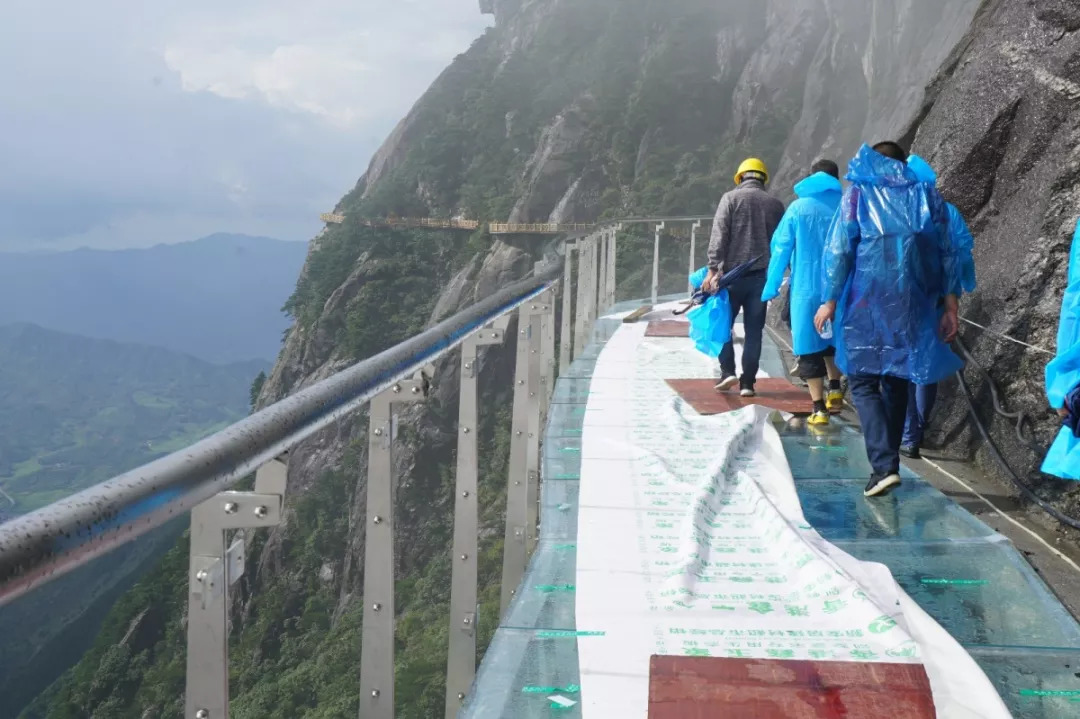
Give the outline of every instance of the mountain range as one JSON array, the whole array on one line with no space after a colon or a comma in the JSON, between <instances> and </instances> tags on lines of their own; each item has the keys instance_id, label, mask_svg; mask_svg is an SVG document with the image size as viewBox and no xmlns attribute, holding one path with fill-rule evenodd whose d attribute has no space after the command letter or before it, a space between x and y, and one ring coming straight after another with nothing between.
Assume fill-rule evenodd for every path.
<instances>
[{"instance_id":1,"label":"mountain range","mask_svg":"<svg viewBox=\"0 0 1080 719\"><path fill-rule=\"evenodd\" d=\"M277 356L282 334L291 323L281 310L303 264L308 244L232 234L216 234L195 241L137 249L108 251L87 249L56 253L0 253L0 324L26 322L67 333L160 347L221 364L255 359L272 360Z\"/></svg>"}]
</instances>

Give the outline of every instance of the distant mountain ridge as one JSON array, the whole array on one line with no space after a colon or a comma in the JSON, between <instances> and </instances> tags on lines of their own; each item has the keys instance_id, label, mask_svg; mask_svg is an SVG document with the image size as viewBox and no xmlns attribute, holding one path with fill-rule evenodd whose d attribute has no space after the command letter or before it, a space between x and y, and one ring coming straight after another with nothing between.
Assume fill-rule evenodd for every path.
<instances>
[{"instance_id":1,"label":"distant mountain ridge","mask_svg":"<svg viewBox=\"0 0 1080 719\"><path fill-rule=\"evenodd\" d=\"M59 253L0 253L0 324L27 322L66 333L161 347L217 363L276 358L289 319L280 311L292 290L307 253L307 244L241 235L217 234L190 242L139 249L109 251L85 249Z\"/></svg>"}]
</instances>

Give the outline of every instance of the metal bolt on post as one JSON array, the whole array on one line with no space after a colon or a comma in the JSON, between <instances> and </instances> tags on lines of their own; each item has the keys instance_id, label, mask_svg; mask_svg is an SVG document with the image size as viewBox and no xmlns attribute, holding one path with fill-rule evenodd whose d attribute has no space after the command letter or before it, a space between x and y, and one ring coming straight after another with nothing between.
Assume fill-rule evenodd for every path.
<instances>
[{"instance_id":1,"label":"metal bolt on post","mask_svg":"<svg viewBox=\"0 0 1080 719\"><path fill-rule=\"evenodd\" d=\"M394 585L394 489L392 445L394 437L392 412L395 404L420 401L426 397L433 368L428 367L417 373L412 379L401 382L375 396L370 403L370 428L367 485L367 513L372 518L365 531L364 588L364 611L362 623L360 682L370 692L366 698L362 696L359 714L361 719L394 719L394 630L395 608Z\"/></svg>"}]
</instances>

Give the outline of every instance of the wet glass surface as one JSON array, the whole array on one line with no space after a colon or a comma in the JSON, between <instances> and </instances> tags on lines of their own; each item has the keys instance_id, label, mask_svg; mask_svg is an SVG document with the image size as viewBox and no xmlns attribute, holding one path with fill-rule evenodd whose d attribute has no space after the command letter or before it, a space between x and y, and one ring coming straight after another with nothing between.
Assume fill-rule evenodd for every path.
<instances>
[{"instance_id":1,"label":"wet glass surface","mask_svg":"<svg viewBox=\"0 0 1080 719\"><path fill-rule=\"evenodd\" d=\"M859 431L840 420L821 430L806 427L804 420L773 417L773 427L780 433L807 520L827 539L859 559L883 563L891 569L899 584L974 655L1017 718L1060 719L1080 717L1080 627L1009 543L905 467L903 484L888 496L868 501L861 493L870 470ZM590 638L576 636L576 542L579 505L582 429L593 371L604 341L622 324L617 320L600 320L581 359L557 383L542 450L541 539L519 591L485 655L472 696L461 716L472 718L581 717L577 646ZM769 335L764 338L763 369L773 376L786 377L780 353ZM559 697L574 704L560 709L548 697ZM619 311L635 310L641 302L628 302ZM1050 650L1038 647L1077 647Z\"/></svg>"},{"instance_id":2,"label":"wet glass surface","mask_svg":"<svg viewBox=\"0 0 1080 719\"><path fill-rule=\"evenodd\" d=\"M517 594L501 626L522 629L574 630L575 626L576 576L576 545L572 542L545 538L538 546Z\"/></svg>"},{"instance_id":3,"label":"wet glass surface","mask_svg":"<svg viewBox=\"0 0 1080 719\"><path fill-rule=\"evenodd\" d=\"M1046 647L1080 647L1080 627L1010 543L1003 541L925 543L911 542L835 542L836 546L860 559L886 565L902 588L955 638L964 644Z\"/></svg>"},{"instance_id":4,"label":"wet glass surface","mask_svg":"<svg viewBox=\"0 0 1080 719\"><path fill-rule=\"evenodd\" d=\"M489 719L501 717L505 719L547 719L553 716L573 718L581 717L580 673L578 663L577 636L557 630L504 629L499 629L488 649L477 676L475 688L459 716L468 719ZM575 703L570 708L557 708L552 699L553 695Z\"/></svg>"},{"instance_id":5,"label":"wet glass surface","mask_svg":"<svg viewBox=\"0 0 1080 719\"><path fill-rule=\"evenodd\" d=\"M972 649L971 655L995 685L1011 712L1019 719L1073 719L1080 716L1080 650L1047 650L981 647Z\"/></svg>"},{"instance_id":6,"label":"wet glass surface","mask_svg":"<svg viewBox=\"0 0 1080 719\"><path fill-rule=\"evenodd\" d=\"M996 532L925 482L908 481L884 497L869 499L863 496L864 482L861 478L854 480L799 480L796 485L806 519L822 536L831 541L873 540L936 541L996 537Z\"/></svg>"}]
</instances>

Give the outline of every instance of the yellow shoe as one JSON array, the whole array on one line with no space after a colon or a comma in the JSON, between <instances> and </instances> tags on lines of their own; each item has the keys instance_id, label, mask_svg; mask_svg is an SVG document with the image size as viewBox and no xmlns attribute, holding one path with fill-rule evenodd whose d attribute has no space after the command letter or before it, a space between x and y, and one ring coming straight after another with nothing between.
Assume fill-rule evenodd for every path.
<instances>
[{"instance_id":1,"label":"yellow shoe","mask_svg":"<svg viewBox=\"0 0 1080 719\"><path fill-rule=\"evenodd\" d=\"M840 390L829 390L826 399L826 406L830 412L838 412L842 411L844 403L844 393Z\"/></svg>"},{"instance_id":2,"label":"yellow shoe","mask_svg":"<svg viewBox=\"0 0 1080 719\"><path fill-rule=\"evenodd\" d=\"M808 425L813 426L821 426L828 425L830 421L829 413L824 412L814 412L807 420Z\"/></svg>"}]
</instances>

